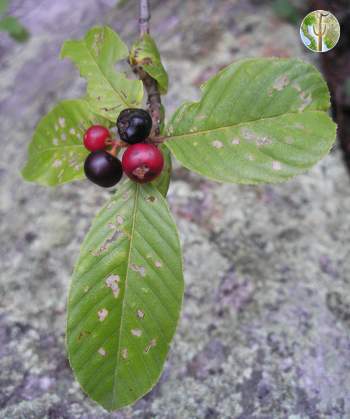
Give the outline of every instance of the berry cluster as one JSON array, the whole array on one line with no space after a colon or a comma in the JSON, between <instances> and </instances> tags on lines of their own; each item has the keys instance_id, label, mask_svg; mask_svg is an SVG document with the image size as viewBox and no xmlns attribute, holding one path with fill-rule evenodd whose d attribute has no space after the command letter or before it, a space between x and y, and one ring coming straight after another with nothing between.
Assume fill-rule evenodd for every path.
<instances>
[{"instance_id":1,"label":"berry cluster","mask_svg":"<svg viewBox=\"0 0 350 419\"><path fill-rule=\"evenodd\" d=\"M84 168L85 173L88 179L94 183L102 187L110 187L116 185L120 180L124 172L131 179L139 183L146 183L151 181L158 177L162 171L164 165L164 161L162 153L155 145L143 142L149 137L152 127L152 119L147 111L140 109L125 109L120 114L117 121L117 127L120 138L127 148L124 153L121 162L116 156L119 143L111 138L111 135L108 129L100 125L91 126L86 132L84 138L84 145L91 152L85 161Z\"/></svg>"}]
</instances>

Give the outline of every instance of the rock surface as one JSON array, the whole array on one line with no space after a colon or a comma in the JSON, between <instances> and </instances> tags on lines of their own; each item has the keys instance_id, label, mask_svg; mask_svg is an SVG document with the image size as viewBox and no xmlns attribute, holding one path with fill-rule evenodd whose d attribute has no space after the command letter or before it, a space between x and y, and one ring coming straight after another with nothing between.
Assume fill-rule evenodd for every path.
<instances>
[{"instance_id":1,"label":"rock surface","mask_svg":"<svg viewBox=\"0 0 350 419\"><path fill-rule=\"evenodd\" d=\"M186 291L182 318L161 380L152 392L133 406L109 415L83 395L74 379L66 359L64 343L65 297L70 275L82 240L94 215L110 194L84 182L48 189L23 182L18 172L26 157L26 148L38 119L59 99L81 95L84 85L71 65L58 59L60 44L68 37L80 37L92 25L106 23L112 25L130 43L137 33L137 6L135 0L118 9L112 0L82 0L73 2L66 0L12 0L12 10L30 30L32 37L26 45L15 44L2 33L0 40L0 97L2 150L0 160L1 200L0 252L1 257L0 307L0 418L240 418L350 418L350 276L348 259L350 254L350 183L337 149L309 173L282 185L253 187L214 184L176 166L169 201L178 224L184 248ZM184 99L196 99L199 94L198 85L223 66L238 58L249 56L300 56L310 61L313 56L301 48L297 28L275 17L269 5L262 2L237 0L169 1L153 0L153 33L158 42L171 78L171 90L165 101L169 115Z\"/></svg>"}]
</instances>

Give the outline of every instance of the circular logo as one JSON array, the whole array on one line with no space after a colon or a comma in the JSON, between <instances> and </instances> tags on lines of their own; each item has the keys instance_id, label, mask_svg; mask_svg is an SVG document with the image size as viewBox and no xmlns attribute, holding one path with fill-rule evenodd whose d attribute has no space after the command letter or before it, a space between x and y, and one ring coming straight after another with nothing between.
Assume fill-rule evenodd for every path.
<instances>
[{"instance_id":1,"label":"circular logo","mask_svg":"<svg viewBox=\"0 0 350 419\"><path fill-rule=\"evenodd\" d=\"M335 47L339 40L340 36L340 26L336 17L330 12L322 10L317 10L308 14L303 20L300 29L301 40L306 47L312 51L317 52L326 52Z\"/></svg>"}]
</instances>

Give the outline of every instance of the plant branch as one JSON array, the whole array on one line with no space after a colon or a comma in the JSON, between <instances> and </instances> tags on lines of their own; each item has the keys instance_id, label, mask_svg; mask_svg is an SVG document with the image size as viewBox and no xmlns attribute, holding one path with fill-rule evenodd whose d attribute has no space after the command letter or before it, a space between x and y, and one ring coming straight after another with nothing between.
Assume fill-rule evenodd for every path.
<instances>
[{"instance_id":1,"label":"plant branch","mask_svg":"<svg viewBox=\"0 0 350 419\"><path fill-rule=\"evenodd\" d=\"M152 120L153 121L151 137L158 137L160 133L160 125L162 121L161 102L161 98L159 90L157 81L144 71L142 65L131 65L134 73L138 75L139 79L143 82L144 87L147 93L148 99L147 103ZM150 20L151 16L149 4L149 0L139 0L140 13L139 22L139 31L141 39L145 34L149 34L150 30Z\"/></svg>"},{"instance_id":2,"label":"plant branch","mask_svg":"<svg viewBox=\"0 0 350 419\"><path fill-rule=\"evenodd\" d=\"M141 37L146 34L150 33L150 21L151 17L149 4L149 0L140 0L139 6L140 8L139 26L140 30L140 35Z\"/></svg>"}]
</instances>

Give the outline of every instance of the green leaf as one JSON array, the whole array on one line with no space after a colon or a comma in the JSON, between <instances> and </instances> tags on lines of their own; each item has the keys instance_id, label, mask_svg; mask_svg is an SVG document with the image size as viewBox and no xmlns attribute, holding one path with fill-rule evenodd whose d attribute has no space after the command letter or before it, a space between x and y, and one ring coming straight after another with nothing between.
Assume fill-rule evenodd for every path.
<instances>
[{"instance_id":1,"label":"green leaf","mask_svg":"<svg viewBox=\"0 0 350 419\"><path fill-rule=\"evenodd\" d=\"M81 76L87 79L88 102L94 111L115 123L118 115L125 108L133 108L138 107L142 100L143 96L143 86L141 80L131 80L125 77L125 74L115 71L115 63L128 57L128 50L126 46L115 32L108 27L95 27L89 31L82 40L74 40L66 41L63 46L61 52L61 57L71 59L79 69Z\"/></svg>"},{"instance_id":2,"label":"green leaf","mask_svg":"<svg viewBox=\"0 0 350 419\"><path fill-rule=\"evenodd\" d=\"M28 151L28 161L21 173L26 180L31 181L44 185L53 186L84 178L83 163L88 153L83 144L83 137L84 133L89 126L95 124L99 124L109 125L108 121L94 114L84 100L68 100L60 103L45 116L42 118L37 127Z\"/></svg>"},{"instance_id":3,"label":"green leaf","mask_svg":"<svg viewBox=\"0 0 350 419\"><path fill-rule=\"evenodd\" d=\"M0 0L0 15L2 15L7 12L9 5L9 0Z\"/></svg>"},{"instance_id":4,"label":"green leaf","mask_svg":"<svg viewBox=\"0 0 350 419\"><path fill-rule=\"evenodd\" d=\"M18 19L12 16L6 16L0 20L0 31L8 32L9 35L14 39L19 42L24 42L29 38L29 34L25 27L18 21Z\"/></svg>"},{"instance_id":5,"label":"green leaf","mask_svg":"<svg viewBox=\"0 0 350 419\"><path fill-rule=\"evenodd\" d=\"M134 65L141 66L145 72L158 82L159 89L161 94L166 94L168 89L168 76L161 61L160 54L157 47L156 43L150 35L147 34L135 42L131 49L129 59L131 64Z\"/></svg>"},{"instance_id":6,"label":"green leaf","mask_svg":"<svg viewBox=\"0 0 350 419\"><path fill-rule=\"evenodd\" d=\"M168 139L165 144L185 167L216 181L252 184L267 182L280 182L307 170L328 153L334 142L336 133L336 126L326 113L329 107L329 94L327 86L320 74L314 67L297 59L267 59L261 58L240 61L228 67L209 80L203 87L203 94L200 102L186 103L178 109L167 129Z\"/></svg>"},{"instance_id":7,"label":"green leaf","mask_svg":"<svg viewBox=\"0 0 350 419\"><path fill-rule=\"evenodd\" d=\"M97 216L83 244L71 283L68 304L67 339L70 363L81 386L89 396L108 410L115 410L131 403L143 396L153 387L159 378L176 328L182 303L184 285L183 281L181 251L176 228L164 199L155 187L150 184L142 186L127 180L107 205Z\"/></svg>"},{"instance_id":8,"label":"green leaf","mask_svg":"<svg viewBox=\"0 0 350 419\"><path fill-rule=\"evenodd\" d=\"M168 148L163 144L160 146L160 150L162 151L164 159L164 166L163 170L161 174L157 179L152 182L154 186L156 186L163 196L166 197L167 195L170 183L172 168L171 154Z\"/></svg>"}]
</instances>

